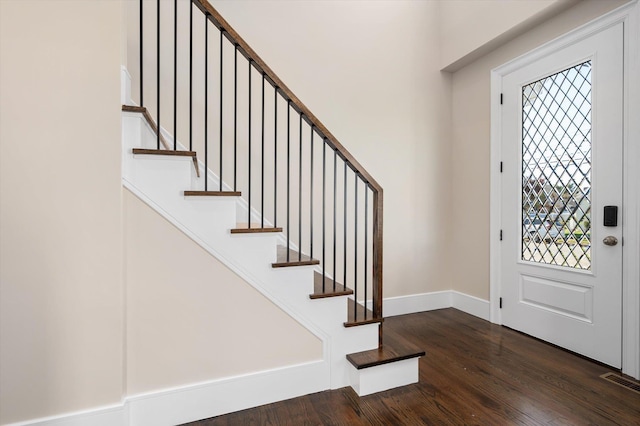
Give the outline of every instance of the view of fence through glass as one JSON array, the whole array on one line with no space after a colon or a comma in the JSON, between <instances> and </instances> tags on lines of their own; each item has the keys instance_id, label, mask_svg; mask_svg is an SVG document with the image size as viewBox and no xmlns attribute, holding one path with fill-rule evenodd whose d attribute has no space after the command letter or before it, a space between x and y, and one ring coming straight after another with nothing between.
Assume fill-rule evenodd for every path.
<instances>
[{"instance_id":1,"label":"view of fence through glass","mask_svg":"<svg viewBox=\"0 0 640 426\"><path fill-rule=\"evenodd\" d=\"M591 267L590 251L591 241L591 60L522 87L522 260L587 270Z\"/></svg>"}]
</instances>

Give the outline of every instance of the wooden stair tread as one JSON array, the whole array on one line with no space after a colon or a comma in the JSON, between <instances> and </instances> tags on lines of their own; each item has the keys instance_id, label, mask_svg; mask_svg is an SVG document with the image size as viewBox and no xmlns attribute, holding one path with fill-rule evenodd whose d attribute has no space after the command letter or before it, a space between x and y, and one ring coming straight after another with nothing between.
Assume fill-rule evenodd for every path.
<instances>
[{"instance_id":1,"label":"wooden stair tread","mask_svg":"<svg viewBox=\"0 0 640 426\"><path fill-rule=\"evenodd\" d=\"M316 272L314 274L314 292L310 296L311 299L316 299L330 297L342 296L354 294L352 290L335 281L335 289L333 279L325 276L324 279L324 290L323 287L323 274Z\"/></svg>"},{"instance_id":2,"label":"wooden stair tread","mask_svg":"<svg viewBox=\"0 0 640 426\"><path fill-rule=\"evenodd\" d=\"M362 369L408 359L420 357L425 355L425 351L420 348L409 341L397 332L387 328L385 328L383 336L383 345L379 348L346 355L347 359L352 365L358 369Z\"/></svg>"},{"instance_id":3,"label":"wooden stair tread","mask_svg":"<svg viewBox=\"0 0 640 426\"><path fill-rule=\"evenodd\" d=\"M193 151L186 151L163 149L153 149L133 148L132 150L133 154L140 155L160 155L175 156L196 157L197 153Z\"/></svg>"},{"instance_id":4,"label":"wooden stair tread","mask_svg":"<svg viewBox=\"0 0 640 426\"><path fill-rule=\"evenodd\" d=\"M241 196L241 192L235 191L205 191L193 190L184 191L184 196L237 196Z\"/></svg>"},{"instance_id":5,"label":"wooden stair tread","mask_svg":"<svg viewBox=\"0 0 640 426\"><path fill-rule=\"evenodd\" d=\"M301 254L299 258L299 253L293 249L289 249L289 260L287 260L287 247L278 245L277 250L277 259L275 263L272 263L272 267L276 268L281 267L301 266L312 265L317 265L320 263L319 260L310 258L308 255Z\"/></svg>"},{"instance_id":6,"label":"wooden stair tread","mask_svg":"<svg viewBox=\"0 0 640 426\"><path fill-rule=\"evenodd\" d=\"M160 132L160 142L164 147L163 154L150 151L159 151L157 150L133 149L133 154L161 155L180 155L191 156L193 161L197 177L200 177L200 171L198 165L196 152L192 151L179 151L171 150L170 146L162 134ZM146 107L127 105L122 105L122 111L129 112L141 113L151 128L154 134L158 135L158 130L157 125L146 108ZM178 152L186 152L190 154L169 154L165 151Z\"/></svg>"},{"instance_id":7,"label":"wooden stair tread","mask_svg":"<svg viewBox=\"0 0 640 426\"><path fill-rule=\"evenodd\" d=\"M374 318L373 312L370 310L365 308L362 304L358 303L354 303L354 299L348 299L348 305L347 320L344 324L345 327L350 327L362 325L375 323L379 323L383 322L383 318Z\"/></svg>"},{"instance_id":8,"label":"wooden stair tread","mask_svg":"<svg viewBox=\"0 0 640 426\"><path fill-rule=\"evenodd\" d=\"M137 106L133 105L122 105L122 111L129 112L145 113L146 111L146 107Z\"/></svg>"},{"instance_id":9,"label":"wooden stair tread","mask_svg":"<svg viewBox=\"0 0 640 426\"><path fill-rule=\"evenodd\" d=\"M193 162L197 177L200 177L200 174L197 159L197 153L193 151L185 151L165 149L151 149L133 148L132 151L134 155L151 155L172 156L191 157Z\"/></svg>"},{"instance_id":10,"label":"wooden stair tread","mask_svg":"<svg viewBox=\"0 0 640 426\"><path fill-rule=\"evenodd\" d=\"M231 229L231 234L256 233L275 233L282 232L282 227L261 227L261 223L250 223L249 225L246 223L237 223L235 228Z\"/></svg>"}]
</instances>

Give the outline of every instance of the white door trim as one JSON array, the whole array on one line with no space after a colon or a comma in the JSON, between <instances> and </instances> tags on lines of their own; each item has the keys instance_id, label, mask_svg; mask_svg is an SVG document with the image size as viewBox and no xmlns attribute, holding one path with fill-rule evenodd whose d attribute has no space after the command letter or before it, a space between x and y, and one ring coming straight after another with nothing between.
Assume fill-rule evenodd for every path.
<instances>
[{"instance_id":1,"label":"white door trim","mask_svg":"<svg viewBox=\"0 0 640 426\"><path fill-rule=\"evenodd\" d=\"M640 134L640 85L640 81L630 77L640 75L640 7L638 0L634 0L629 3L614 10L493 70L491 74L491 125L490 174L490 297L491 321L498 324L502 323L499 301L501 292L500 273L500 243L501 215L500 206L501 196L500 173L501 149L501 129L500 98L502 77L517 69L533 62L540 58L620 22L624 22L624 140L623 144L624 158L623 194L624 198L623 217L623 280L622 371L627 374L640 380L640 183Z\"/></svg>"}]
</instances>

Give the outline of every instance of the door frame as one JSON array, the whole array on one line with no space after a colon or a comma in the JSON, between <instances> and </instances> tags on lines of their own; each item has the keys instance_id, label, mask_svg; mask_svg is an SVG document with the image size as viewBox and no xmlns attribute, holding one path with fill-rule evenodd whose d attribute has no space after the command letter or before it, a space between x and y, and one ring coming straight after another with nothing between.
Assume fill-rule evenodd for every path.
<instances>
[{"instance_id":1,"label":"door frame","mask_svg":"<svg viewBox=\"0 0 640 426\"><path fill-rule=\"evenodd\" d=\"M632 120L631 117L640 117L640 79L633 79L629 76L640 75L640 3L634 0L531 51L492 70L491 75L491 124L490 173L490 319L493 323L502 324L499 302L501 291L501 247L500 240L501 218L501 181L500 176L502 123L500 97L502 90L502 77L541 58L620 22L624 24L624 65L623 153L623 234L622 309L622 372L640 380L640 260L640 186L640 120Z\"/></svg>"}]
</instances>

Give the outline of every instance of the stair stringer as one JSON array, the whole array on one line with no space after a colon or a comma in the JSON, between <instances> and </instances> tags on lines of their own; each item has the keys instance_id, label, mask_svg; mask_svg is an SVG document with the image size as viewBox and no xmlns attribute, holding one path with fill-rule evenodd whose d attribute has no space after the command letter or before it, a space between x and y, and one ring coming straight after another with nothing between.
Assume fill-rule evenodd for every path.
<instances>
[{"instance_id":1,"label":"stair stringer","mask_svg":"<svg viewBox=\"0 0 640 426\"><path fill-rule=\"evenodd\" d=\"M270 264L276 260L276 247L279 236L272 234L244 235L233 235L228 231L236 226L236 197L183 197L183 190L200 189L192 160L186 157L152 156L132 155L132 148L156 148L156 135L139 113L123 112L122 132L123 136L122 171L122 183L126 188L255 288L323 342L323 360L328 371L322 383L318 383L317 390L334 389L350 385L350 367L345 354L372 349L378 347L378 324L346 328L342 325L347 315L346 296L312 301L309 296L313 291L313 266L282 268L272 268Z\"/></svg>"}]
</instances>

